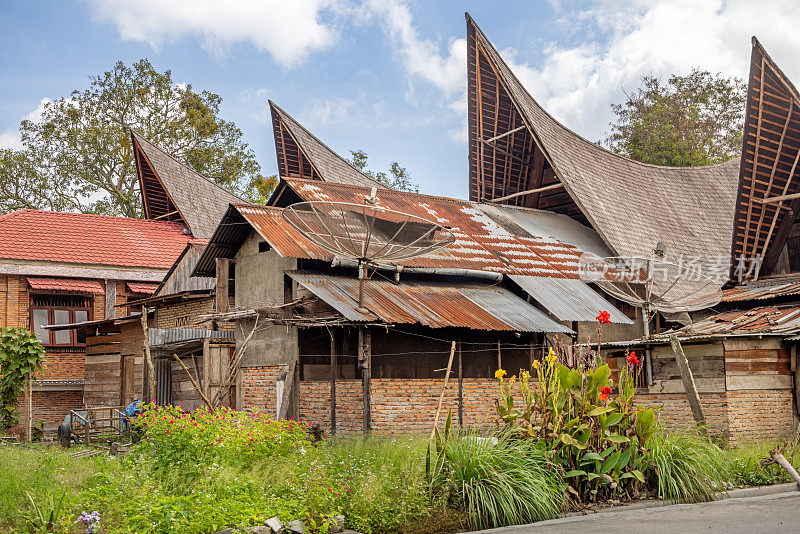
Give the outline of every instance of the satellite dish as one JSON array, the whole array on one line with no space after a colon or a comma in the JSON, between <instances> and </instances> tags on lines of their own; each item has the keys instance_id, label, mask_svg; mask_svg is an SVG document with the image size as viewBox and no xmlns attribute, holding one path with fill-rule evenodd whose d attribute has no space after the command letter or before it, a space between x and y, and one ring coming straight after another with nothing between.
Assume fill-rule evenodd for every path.
<instances>
[{"instance_id":1,"label":"satellite dish","mask_svg":"<svg viewBox=\"0 0 800 534\"><path fill-rule=\"evenodd\" d=\"M369 263L397 262L426 254L453 243L455 238L452 232L443 225L418 216L388 209L377 204L376 191L375 187L363 204L340 202L316 201L296 203L284 208L282 215L285 221L310 241L332 254L358 261L359 269L359 308L363 310L364 283Z\"/></svg>"},{"instance_id":2,"label":"satellite dish","mask_svg":"<svg viewBox=\"0 0 800 534\"><path fill-rule=\"evenodd\" d=\"M687 263L674 263L655 255L649 258L643 257L633 257L581 258L580 275L582 279L596 284L605 292L618 299L643 308L649 314L654 310L669 313L689 312L703 309L716 305L722 298L721 283L703 274L701 266Z\"/></svg>"}]
</instances>

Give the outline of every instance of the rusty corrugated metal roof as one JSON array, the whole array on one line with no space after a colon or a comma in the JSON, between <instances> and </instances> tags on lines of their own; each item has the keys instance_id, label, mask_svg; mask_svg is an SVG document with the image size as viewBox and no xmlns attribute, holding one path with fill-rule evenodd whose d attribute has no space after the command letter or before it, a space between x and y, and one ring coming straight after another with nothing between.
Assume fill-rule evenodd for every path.
<instances>
[{"instance_id":1,"label":"rusty corrugated metal roof","mask_svg":"<svg viewBox=\"0 0 800 534\"><path fill-rule=\"evenodd\" d=\"M691 335L748 334L794 335L800 332L800 306L768 306L749 310L720 313L673 332L668 332L663 334L677 333L683 335Z\"/></svg>"},{"instance_id":2,"label":"rusty corrugated metal roof","mask_svg":"<svg viewBox=\"0 0 800 534\"><path fill-rule=\"evenodd\" d=\"M570 333L570 329L552 320L543 313L506 289L498 286L470 284L461 284L411 281L397 284L384 280L373 280L366 282L364 298L364 309L358 309L358 280L353 277L339 276L309 271L288 271L288 275L351 321L360 322L381 322L397 324L421 324L432 328L457 327L485 330Z\"/></svg>"},{"instance_id":3,"label":"rusty corrugated metal roof","mask_svg":"<svg viewBox=\"0 0 800 534\"><path fill-rule=\"evenodd\" d=\"M406 266L471 269L504 273L563 278L578 278L579 258L584 251L573 244L565 243L542 231L538 236L527 229L543 227L526 218L535 218L536 212L516 209L498 215L498 207L434 196L390 190L378 190L378 204L389 209L429 219L449 227L457 240L451 245L424 256L403 262ZM371 195L370 188L297 179L289 179L284 182L304 200L361 203ZM255 226L266 229L267 223L275 224L278 213L274 208L236 205L244 217ZM278 244L273 246L283 255L283 250L290 256L302 252L294 236L282 247ZM298 257L328 258L315 251ZM276 227L275 231L284 231Z\"/></svg>"},{"instance_id":4,"label":"rusty corrugated metal roof","mask_svg":"<svg viewBox=\"0 0 800 534\"><path fill-rule=\"evenodd\" d=\"M729 302L757 300L764 300L782 297L800 295L800 276L796 275L790 275L764 279L742 285L723 291L722 301Z\"/></svg>"}]
</instances>

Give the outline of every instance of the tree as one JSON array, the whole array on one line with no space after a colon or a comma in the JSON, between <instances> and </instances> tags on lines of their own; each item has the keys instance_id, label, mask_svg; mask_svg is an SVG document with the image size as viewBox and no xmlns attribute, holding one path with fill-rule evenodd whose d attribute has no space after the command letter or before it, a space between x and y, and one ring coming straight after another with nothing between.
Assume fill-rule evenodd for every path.
<instances>
[{"instance_id":1,"label":"tree","mask_svg":"<svg viewBox=\"0 0 800 534\"><path fill-rule=\"evenodd\" d=\"M411 178L405 167L400 166L398 162L392 162L390 166L388 174L382 171L376 172L367 168L367 163L368 155L362 150L358 149L350 151L351 156L350 163L357 169L382 184L397 190L415 192L419 192L419 185L414 182Z\"/></svg>"},{"instance_id":2,"label":"tree","mask_svg":"<svg viewBox=\"0 0 800 534\"><path fill-rule=\"evenodd\" d=\"M135 217L140 216L142 209L128 126L133 128L169 153L210 179L239 195L260 170L253 152L242 139L242 132L235 124L218 117L222 97L209 91L194 92L192 86L174 83L171 71L158 72L146 58L129 66L119 61L109 72L91 77L88 88L46 104L39 120L21 122L20 131L28 166L36 171L36 178L26 178L18 189L15 182L0 185L0 194L7 195L8 190L17 194L4 197L3 203L13 206L14 202L39 206L41 197L49 200L53 208ZM1 179L9 180L4 171Z\"/></svg>"},{"instance_id":3,"label":"tree","mask_svg":"<svg viewBox=\"0 0 800 534\"><path fill-rule=\"evenodd\" d=\"M252 178L245 192L245 198L255 204L265 205L270 196L277 186L278 182L278 176L274 175L267 177L258 175Z\"/></svg>"},{"instance_id":4,"label":"tree","mask_svg":"<svg viewBox=\"0 0 800 534\"><path fill-rule=\"evenodd\" d=\"M26 383L30 381L42 368L45 351L37 336L27 329L9 327L0 329L0 378L0 422L0 429L7 430L19 422L19 413L17 407L17 403Z\"/></svg>"},{"instance_id":5,"label":"tree","mask_svg":"<svg viewBox=\"0 0 800 534\"><path fill-rule=\"evenodd\" d=\"M25 151L17 151L10 149L0 149L0 212L4 213L21 209L41 209L55 211L67 210L71 206L72 200L63 195L54 196L50 194L50 190L55 188L60 189L63 184L48 183L41 174L37 172Z\"/></svg>"},{"instance_id":6,"label":"tree","mask_svg":"<svg viewBox=\"0 0 800 534\"><path fill-rule=\"evenodd\" d=\"M642 76L639 89L633 94L626 94L627 100L624 104L612 104L616 119L605 142L613 151L638 161L664 166L698 166L722 162L738 155L741 151L744 111L746 100L746 85L738 79L695 69L687 76L671 75L665 83L653 76Z\"/></svg>"}]
</instances>

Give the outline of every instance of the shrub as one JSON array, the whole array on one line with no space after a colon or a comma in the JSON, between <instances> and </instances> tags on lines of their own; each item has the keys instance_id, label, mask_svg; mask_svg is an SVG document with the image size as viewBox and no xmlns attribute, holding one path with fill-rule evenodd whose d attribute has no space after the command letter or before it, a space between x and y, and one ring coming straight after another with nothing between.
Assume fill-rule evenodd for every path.
<instances>
[{"instance_id":1,"label":"shrub","mask_svg":"<svg viewBox=\"0 0 800 534\"><path fill-rule=\"evenodd\" d=\"M714 492L724 489L725 474L726 470L722 460L723 451L707 438L688 431L666 433L660 430L649 443L650 449L646 457L652 464L652 470L648 477L655 480L657 495L661 498L677 502L700 502L713 500Z\"/></svg>"},{"instance_id":2,"label":"shrub","mask_svg":"<svg viewBox=\"0 0 800 534\"><path fill-rule=\"evenodd\" d=\"M738 486L749 486L768 485L792 481L791 476L777 464L761 465L762 460L771 456L771 450L777 448L778 444L767 442L749 442L725 451L721 456L721 461L729 482ZM792 448L783 454L789 462L796 468L800 468L800 458Z\"/></svg>"},{"instance_id":3,"label":"shrub","mask_svg":"<svg viewBox=\"0 0 800 534\"><path fill-rule=\"evenodd\" d=\"M138 448L138 452L148 454L154 459L156 467L180 468L188 473L197 472L202 466L215 463L247 467L258 461L275 456L283 456L310 445L306 424L293 421L276 421L259 412L240 412L227 408L222 408L213 413L203 409L185 413L178 407L169 406L161 407L151 404L146 406L136 421L137 426L144 429L143 439Z\"/></svg>"},{"instance_id":4,"label":"shrub","mask_svg":"<svg viewBox=\"0 0 800 534\"><path fill-rule=\"evenodd\" d=\"M466 512L469 525L472 529L491 528L538 521L555 517L559 514L563 503L562 486L557 477L555 468L549 460L547 451L530 440L515 439L509 434L502 435L499 439L482 437L476 434L464 433L450 434L451 417L447 418L444 436L436 432L437 457L434 465L429 470L430 483L435 490L445 494L453 506Z\"/></svg>"}]
</instances>

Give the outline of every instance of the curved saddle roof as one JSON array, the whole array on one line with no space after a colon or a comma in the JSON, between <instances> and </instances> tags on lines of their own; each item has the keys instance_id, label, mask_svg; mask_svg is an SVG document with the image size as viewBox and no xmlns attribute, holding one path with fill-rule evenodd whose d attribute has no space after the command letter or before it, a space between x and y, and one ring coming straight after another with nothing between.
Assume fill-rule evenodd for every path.
<instances>
[{"instance_id":1,"label":"curved saddle roof","mask_svg":"<svg viewBox=\"0 0 800 534\"><path fill-rule=\"evenodd\" d=\"M663 167L640 163L613 153L571 131L546 112L527 91L471 17L467 13L468 61L468 89L470 148L470 200L490 201L509 196L504 202L565 213L592 226L616 254L628 256L650 255L658 241L664 242L668 255L719 256L730 257L734 210L739 174L739 159L704 167Z\"/></svg>"}]
</instances>

